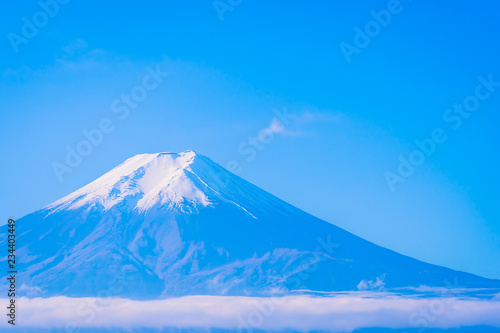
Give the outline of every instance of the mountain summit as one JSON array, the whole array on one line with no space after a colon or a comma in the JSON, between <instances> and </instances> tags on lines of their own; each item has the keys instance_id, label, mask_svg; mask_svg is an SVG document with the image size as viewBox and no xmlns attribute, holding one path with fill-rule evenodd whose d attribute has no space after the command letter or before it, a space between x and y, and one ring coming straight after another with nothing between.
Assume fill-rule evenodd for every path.
<instances>
[{"instance_id":1,"label":"mountain summit","mask_svg":"<svg viewBox=\"0 0 500 333\"><path fill-rule=\"evenodd\" d=\"M420 286L445 287L455 280L463 287L500 287L500 282L424 263L375 245L335 226L305 213L229 172L208 158L191 151L180 153L142 154L132 157L91 183L63 198L17 221L18 233L19 280L24 294L31 296L114 296L147 299L193 294L236 295L255 295L286 294L300 290L314 292L349 291L369 288L407 290Z\"/></svg>"},{"instance_id":2,"label":"mountain summit","mask_svg":"<svg viewBox=\"0 0 500 333\"><path fill-rule=\"evenodd\" d=\"M155 207L172 208L184 205L205 207L209 205L208 196L216 194L215 190L211 188L198 177L193 169L200 171L210 171L214 167L202 157L190 150L179 154L172 153L140 154L128 159L123 163L93 182L45 208L49 209L53 208L62 209L77 209L84 206L101 205L104 212L118 205L122 208L141 211L147 211Z\"/></svg>"}]
</instances>

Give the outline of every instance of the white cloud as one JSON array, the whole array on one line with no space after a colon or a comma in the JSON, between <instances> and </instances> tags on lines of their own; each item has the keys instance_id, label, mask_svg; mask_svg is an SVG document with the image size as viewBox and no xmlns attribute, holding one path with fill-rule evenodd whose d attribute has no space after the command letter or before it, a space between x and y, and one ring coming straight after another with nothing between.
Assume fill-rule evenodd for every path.
<instances>
[{"instance_id":1,"label":"white cloud","mask_svg":"<svg viewBox=\"0 0 500 333\"><path fill-rule=\"evenodd\" d=\"M385 273L383 276L377 277L375 281L373 280L362 280L357 286L358 290L380 290L384 288L386 283L384 281L385 277Z\"/></svg>"},{"instance_id":2,"label":"white cloud","mask_svg":"<svg viewBox=\"0 0 500 333\"><path fill-rule=\"evenodd\" d=\"M347 295L338 295L334 297L292 296L273 298L214 296L189 296L162 300L138 301L123 299L71 298L66 297L18 299L18 327L67 327L72 325L79 327L109 327L126 329L141 327L156 328L167 327L190 328L221 328L225 329L256 328L267 330L291 329L297 331L322 330L332 330L348 332L358 328L369 327L402 328L420 327L437 328L483 325L500 327L500 302L474 299L440 298L431 298L421 299L397 296L385 293L355 293ZM3 320L0 327L4 327L8 324ZM6 304L7 300L2 300L2 304Z\"/></svg>"}]
</instances>

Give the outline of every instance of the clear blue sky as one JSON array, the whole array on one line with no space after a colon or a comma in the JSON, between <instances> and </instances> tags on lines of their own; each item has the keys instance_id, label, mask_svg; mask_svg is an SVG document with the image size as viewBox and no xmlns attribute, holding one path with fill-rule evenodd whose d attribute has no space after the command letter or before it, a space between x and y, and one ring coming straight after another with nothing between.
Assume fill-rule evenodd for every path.
<instances>
[{"instance_id":1,"label":"clear blue sky","mask_svg":"<svg viewBox=\"0 0 500 333\"><path fill-rule=\"evenodd\" d=\"M402 0L397 7L390 1L289 1L271 4L267 1L220 1L218 13L211 1L72 1L54 8L52 17L43 14L37 1L5 3L0 18L0 109L2 114L0 126L2 190L0 194L1 219L23 216L83 186L131 156L146 152L195 150L224 166L236 160L242 177L298 207L373 242L421 260L500 279L499 154L500 86L455 130L443 117L449 108L476 93L479 75L500 82L499 5L493 2L416 1ZM429 138L434 129L441 128L449 138L392 192L383 174L397 171L400 156L408 157L416 147L413 140ZM53 169L54 160L64 164L67 146L74 148L85 138L81 131L95 129L107 117L114 127L81 163L59 181ZM123 107L122 94L139 93L149 69L158 66L170 74L122 119L112 108ZM275 116L273 108L295 115L281 132L274 134L249 162L250 137L269 126ZM370 41L358 39L358 47L347 62L340 45L355 45L355 27L372 29ZM371 11L378 11L392 9L391 20L374 26ZM35 32L28 29L34 19L40 27Z\"/></svg>"}]
</instances>

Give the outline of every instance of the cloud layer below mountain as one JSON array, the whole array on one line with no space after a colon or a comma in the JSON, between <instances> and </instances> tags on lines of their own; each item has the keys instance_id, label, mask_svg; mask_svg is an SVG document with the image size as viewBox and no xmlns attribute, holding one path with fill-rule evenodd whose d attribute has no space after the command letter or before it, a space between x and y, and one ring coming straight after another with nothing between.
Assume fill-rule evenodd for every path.
<instances>
[{"instance_id":1,"label":"cloud layer below mountain","mask_svg":"<svg viewBox=\"0 0 500 333\"><path fill-rule=\"evenodd\" d=\"M485 300L443 297L425 298L414 298L382 294L384 297L360 293L345 295L338 295L334 297L294 296L271 298L216 296L190 296L161 300L141 301L113 298L75 298L61 297L28 299L23 297L18 300L17 327L55 328L91 328L111 328L130 329L143 327L152 328L172 327L185 328L208 328L239 329L248 328L272 330L292 329L298 331L321 330L332 330L346 332L359 328L375 327L392 328L448 328L481 325L500 327L500 300L498 296L491 300ZM1 322L0 327L8 325L5 320ZM2 300L2 304L7 304L8 300Z\"/></svg>"}]
</instances>

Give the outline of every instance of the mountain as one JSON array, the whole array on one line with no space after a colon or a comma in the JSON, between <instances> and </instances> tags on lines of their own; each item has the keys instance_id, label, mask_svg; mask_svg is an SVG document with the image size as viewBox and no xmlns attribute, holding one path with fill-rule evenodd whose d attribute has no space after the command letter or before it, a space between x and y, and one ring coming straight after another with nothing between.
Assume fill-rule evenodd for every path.
<instances>
[{"instance_id":1,"label":"mountain","mask_svg":"<svg viewBox=\"0 0 500 333\"><path fill-rule=\"evenodd\" d=\"M298 290L319 292L348 291L363 289L408 290L421 286L447 287L456 280L460 286L472 288L500 287L500 282L424 263L375 245L329 223L309 215L229 172L208 158L192 152L143 154L132 157L91 183L63 198L17 221L18 284L23 295L32 296L118 296L139 299L149 299L192 294L237 295L271 295L292 293ZM6 248L4 230L0 247Z\"/></svg>"}]
</instances>

